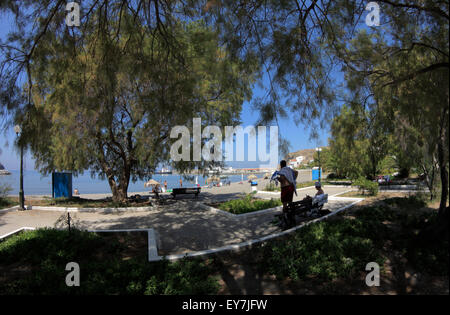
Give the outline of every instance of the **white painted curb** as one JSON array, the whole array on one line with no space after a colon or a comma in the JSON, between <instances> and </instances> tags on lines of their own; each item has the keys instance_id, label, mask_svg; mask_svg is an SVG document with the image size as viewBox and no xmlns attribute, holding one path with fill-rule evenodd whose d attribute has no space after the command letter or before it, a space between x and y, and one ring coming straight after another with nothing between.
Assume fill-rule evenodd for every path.
<instances>
[{"instance_id":1,"label":"white painted curb","mask_svg":"<svg viewBox=\"0 0 450 315\"><path fill-rule=\"evenodd\" d=\"M176 260L181 259L187 257L193 257L206 255L225 251L236 250L255 244L259 243L275 238L291 233L299 229L312 223L318 222L326 219L331 216L335 215L340 212L343 211L364 200L363 198L359 198L352 203L337 210L325 216L306 222L303 224L282 232L251 240L239 243L212 249L181 254L164 256L159 256L150 258L149 261L172 260Z\"/></svg>"},{"instance_id":2,"label":"white painted curb","mask_svg":"<svg viewBox=\"0 0 450 315\"><path fill-rule=\"evenodd\" d=\"M31 227L24 227L17 229L4 235L0 236L0 240L2 240L6 238L22 231L29 230L34 230L37 228Z\"/></svg>"},{"instance_id":3,"label":"white painted curb","mask_svg":"<svg viewBox=\"0 0 450 315\"><path fill-rule=\"evenodd\" d=\"M18 210L20 206L18 205L10 208L1 209L0 212L8 212Z\"/></svg>"},{"instance_id":4,"label":"white painted curb","mask_svg":"<svg viewBox=\"0 0 450 315\"><path fill-rule=\"evenodd\" d=\"M210 211L214 213L222 214L231 218L235 219L239 219L246 218L252 216L265 215L265 214L278 212L282 210L282 205L273 208L265 209L257 211L240 214L235 214L212 207L205 204L199 204L198 206L206 210Z\"/></svg>"},{"instance_id":5,"label":"white painted curb","mask_svg":"<svg viewBox=\"0 0 450 315\"><path fill-rule=\"evenodd\" d=\"M155 230L153 228L150 228L146 229L129 229L107 230L86 230L89 232L99 233L108 232L147 232L148 238L148 257L149 261L153 261L150 259L156 259L154 258L159 257L157 251L157 242Z\"/></svg>"},{"instance_id":6,"label":"white painted curb","mask_svg":"<svg viewBox=\"0 0 450 315\"><path fill-rule=\"evenodd\" d=\"M106 212L110 213L115 212L142 212L146 211L155 210L155 207L151 206L147 207L138 207L116 208L85 208L65 207L61 207L41 206L28 206L26 210L50 211L71 212Z\"/></svg>"},{"instance_id":7,"label":"white painted curb","mask_svg":"<svg viewBox=\"0 0 450 315\"><path fill-rule=\"evenodd\" d=\"M279 233L269 235L256 239L212 249L187 253L183 254L163 256L158 256L157 243L157 233L153 228L145 229L129 229L107 230L86 230L89 232L124 232L147 231L148 235L148 260L149 262L164 260L177 260L186 257L194 257L232 250L236 250L255 244L259 243L291 233L307 225L327 219L327 218L347 209L365 199L362 198L344 198L354 200L352 203L334 211L327 215L304 223L300 225ZM36 230L32 227L23 227L0 237L0 240L23 230ZM240 215L236 215L217 209L216 210L235 216L242 216ZM198 205L214 209L216 209L205 205L199 204ZM335 200L345 199L341 197L335 197ZM263 211L273 210L278 208L262 210Z\"/></svg>"}]
</instances>

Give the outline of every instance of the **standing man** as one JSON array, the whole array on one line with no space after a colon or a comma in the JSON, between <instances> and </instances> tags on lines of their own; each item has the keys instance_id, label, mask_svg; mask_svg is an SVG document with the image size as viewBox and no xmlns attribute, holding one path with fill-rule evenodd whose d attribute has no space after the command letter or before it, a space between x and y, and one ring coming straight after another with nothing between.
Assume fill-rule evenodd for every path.
<instances>
[{"instance_id":1,"label":"standing man","mask_svg":"<svg viewBox=\"0 0 450 315\"><path fill-rule=\"evenodd\" d=\"M180 183L180 187L182 187L182 179L181 177L179 181Z\"/></svg>"},{"instance_id":2,"label":"standing man","mask_svg":"<svg viewBox=\"0 0 450 315\"><path fill-rule=\"evenodd\" d=\"M282 160L280 163L280 170L278 173L278 180L280 181L281 191L281 201L283 204L283 208L285 208L289 202L292 202L294 193L297 195L296 188L296 179L298 175L298 171L294 170L287 166L286 161Z\"/></svg>"},{"instance_id":3,"label":"standing man","mask_svg":"<svg viewBox=\"0 0 450 315\"><path fill-rule=\"evenodd\" d=\"M164 184L165 191L167 191L167 182L165 179Z\"/></svg>"}]
</instances>

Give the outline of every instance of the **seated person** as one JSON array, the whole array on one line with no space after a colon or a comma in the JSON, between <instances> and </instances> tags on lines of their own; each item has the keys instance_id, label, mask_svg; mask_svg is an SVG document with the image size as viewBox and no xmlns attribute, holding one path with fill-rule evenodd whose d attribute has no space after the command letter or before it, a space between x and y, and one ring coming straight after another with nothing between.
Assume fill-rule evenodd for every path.
<instances>
[{"instance_id":1,"label":"seated person","mask_svg":"<svg viewBox=\"0 0 450 315\"><path fill-rule=\"evenodd\" d=\"M315 187L317 191L315 195L315 197L320 196L318 195L323 195L324 193L323 188L322 190L321 184L320 182L316 182L315 185Z\"/></svg>"},{"instance_id":2,"label":"seated person","mask_svg":"<svg viewBox=\"0 0 450 315\"><path fill-rule=\"evenodd\" d=\"M153 191L152 191L155 195L158 200L159 198L159 194L161 191L161 189L159 185L157 185L153 187Z\"/></svg>"}]
</instances>

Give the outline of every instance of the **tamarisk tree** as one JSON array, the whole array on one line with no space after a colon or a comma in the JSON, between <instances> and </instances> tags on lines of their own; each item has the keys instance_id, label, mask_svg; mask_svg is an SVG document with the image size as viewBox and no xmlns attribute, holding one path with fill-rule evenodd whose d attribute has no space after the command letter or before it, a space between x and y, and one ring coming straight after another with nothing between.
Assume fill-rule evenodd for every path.
<instances>
[{"instance_id":1,"label":"tamarisk tree","mask_svg":"<svg viewBox=\"0 0 450 315\"><path fill-rule=\"evenodd\" d=\"M201 117L204 124L229 125L237 124L243 101L249 98L251 76L244 66L232 62L218 44L217 35L200 21L192 22L171 20L170 24L152 27L140 22L132 13L120 7L98 7L80 34L50 27L35 48L30 66L31 103L16 112L15 121L23 125L26 131L24 135L39 168L44 173L56 170L70 170L76 174L88 171L108 181L115 201L126 201L129 182L139 179L149 178L159 163L170 163L171 128L178 125L189 125L193 117ZM164 32L158 32L157 27L164 27ZM29 86L25 85L24 90L29 92ZM197 166L191 163L189 169Z\"/></svg>"}]
</instances>

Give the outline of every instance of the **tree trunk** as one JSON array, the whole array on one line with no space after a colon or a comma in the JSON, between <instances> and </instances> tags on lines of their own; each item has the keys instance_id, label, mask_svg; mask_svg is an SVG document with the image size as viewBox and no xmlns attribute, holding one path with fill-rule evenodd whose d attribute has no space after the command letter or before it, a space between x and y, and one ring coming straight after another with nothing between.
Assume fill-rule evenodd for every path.
<instances>
[{"instance_id":1,"label":"tree trunk","mask_svg":"<svg viewBox=\"0 0 450 315\"><path fill-rule=\"evenodd\" d=\"M439 211L440 216L444 214L446 208L447 198L449 191L449 183L447 167L448 158L446 158L445 149L448 144L447 140L448 122L448 107L445 107L443 111L443 115L441 119L440 131L438 143L438 163L440 172L441 186L441 197Z\"/></svg>"},{"instance_id":2,"label":"tree trunk","mask_svg":"<svg viewBox=\"0 0 450 315\"><path fill-rule=\"evenodd\" d=\"M129 180L123 179L119 180L119 184L117 184L116 180L111 176L108 180L111 190L113 197L112 195L112 199L114 202L125 203L127 200L127 193L129 182Z\"/></svg>"},{"instance_id":3,"label":"tree trunk","mask_svg":"<svg viewBox=\"0 0 450 315\"><path fill-rule=\"evenodd\" d=\"M441 197L439 211L439 215L442 215L446 208L447 199L448 191L449 193L448 179L448 175L445 158L444 157L444 152L443 141L445 141L442 137L441 138L438 144L438 160L440 172L441 186Z\"/></svg>"}]
</instances>

